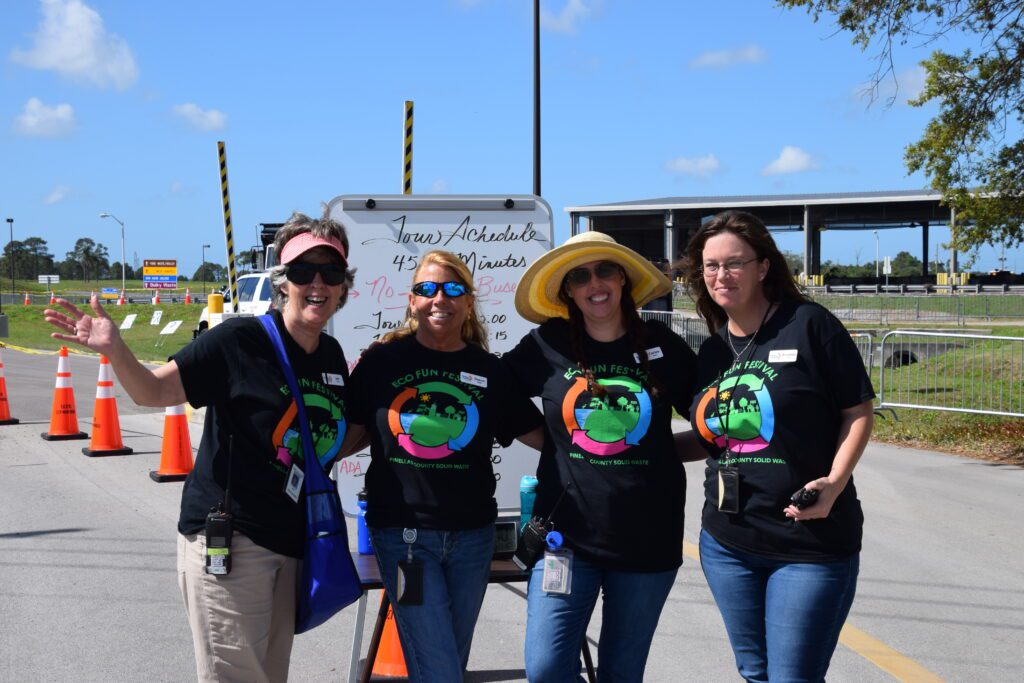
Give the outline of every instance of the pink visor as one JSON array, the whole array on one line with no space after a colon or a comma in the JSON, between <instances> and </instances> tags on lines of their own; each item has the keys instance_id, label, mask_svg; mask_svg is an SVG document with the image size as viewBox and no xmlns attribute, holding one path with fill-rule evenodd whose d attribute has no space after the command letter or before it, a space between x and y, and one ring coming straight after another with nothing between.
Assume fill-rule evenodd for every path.
<instances>
[{"instance_id":1,"label":"pink visor","mask_svg":"<svg viewBox=\"0 0 1024 683\"><path fill-rule=\"evenodd\" d=\"M341 257L343 264L347 266L347 259L344 247L338 239L333 237L328 239L316 236L309 232L304 232L290 239L284 246L281 252L280 259L281 264L288 264L309 250L318 247L326 247L334 250Z\"/></svg>"}]
</instances>

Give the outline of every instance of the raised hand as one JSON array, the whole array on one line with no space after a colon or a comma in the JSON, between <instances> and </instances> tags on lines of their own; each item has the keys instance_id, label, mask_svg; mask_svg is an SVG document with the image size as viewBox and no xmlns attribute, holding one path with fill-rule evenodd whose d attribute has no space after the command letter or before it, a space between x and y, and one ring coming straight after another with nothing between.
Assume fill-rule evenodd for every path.
<instances>
[{"instance_id":1,"label":"raised hand","mask_svg":"<svg viewBox=\"0 0 1024 683\"><path fill-rule=\"evenodd\" d=\"M65 333L55 332L49 335L53 338L68 342L73 342L109 357L123 344L116 325L102 307L95 295L90 300L93 316L88 315L65 299L59 298L55 302L68 313L46 308L43 313L46 321Z\"/></svg>"}]
</instances>

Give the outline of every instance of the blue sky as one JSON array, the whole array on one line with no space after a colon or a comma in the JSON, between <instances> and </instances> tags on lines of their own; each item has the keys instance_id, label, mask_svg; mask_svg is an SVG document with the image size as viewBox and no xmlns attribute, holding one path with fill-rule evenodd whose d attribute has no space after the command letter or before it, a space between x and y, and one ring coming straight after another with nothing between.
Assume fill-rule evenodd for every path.
<instances>
[{"instance_id":1,"label":"blue sky","mask_svg":"<svg viewBox=\"0 0 1024 683\"><path fill-rule=\"evenodd\" d=\"M236 249L256 244L256 223L282 221L294 209L317 215L320 203L341 194L400 192L403 101L415 100L414 192L421 193L529 193L532 188L532 3L525 0L394 0L281 3L250 1L147 3L124 0L20 0L4 3L0 37L0 218L14 217L15 239L41 235L59 259L84 235L106 244L113 260L120 260L120 226L97 216L106 210L126 222L127 259L178 259L180 272L192 274L206 242L210 261L225 262L216 141L226 140ZM875 64L828 23L815 24L803 13L778 9L768 0L724 0L708 3L643 0L542 0L543 194L554 210L556 240L568 237L566 206L675 195L682 196L916 189L926 186L923 175L908 176L902 163L904 145L915 139L934 110L904 104L922 85L918 63L928 50L910 45L896 51L899 91L894 106L869 105L860 93ZM825 233L822 259L873 261L874 237L867 233ZM881 255L920 250L917 230L881 232ZM998 249L983 248L975 268L995 268ZM1008 251L1007 268L1024 270L1024 251ZM778 237L784 249L801 250L799 233ZM932 229L933 242L949 239L945 229Z\"/></svg>"}]
</instances>

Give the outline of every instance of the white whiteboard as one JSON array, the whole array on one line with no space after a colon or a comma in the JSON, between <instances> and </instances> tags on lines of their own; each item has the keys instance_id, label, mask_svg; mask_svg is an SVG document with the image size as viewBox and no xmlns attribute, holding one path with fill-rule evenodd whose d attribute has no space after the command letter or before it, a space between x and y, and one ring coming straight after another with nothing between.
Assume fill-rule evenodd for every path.
<instances>
[{"instance_id":1,"label":"white whiteboard","mask_svg":"<svg viewBox=\"0 0 1024 683\"><path fill-rule=\"evenodd\" d=\"M546 201L533 195L343 195L329 202L330 216L346 226L350 243L350 264L358 270L346 306L330 320L328 331L341 343L351 370L363 350L384 333L402 324L407 303L407 295L419 257L436 248L458 253L473 271L480 308L489 332L490 351L500 354L513 348L534 326L517 315L514 306L515 287L528 265L552 247L552 214ZM495 445L493 461L497 480L496 497L499 508L519 508L519 482L522 475L535 473L538 453L515 441L508 449ZM342 460L337 469L342 504L348 515L357 515L356 495L363 487L363 477L369 465L369 451Z\"/></svg>"}]
</instances>

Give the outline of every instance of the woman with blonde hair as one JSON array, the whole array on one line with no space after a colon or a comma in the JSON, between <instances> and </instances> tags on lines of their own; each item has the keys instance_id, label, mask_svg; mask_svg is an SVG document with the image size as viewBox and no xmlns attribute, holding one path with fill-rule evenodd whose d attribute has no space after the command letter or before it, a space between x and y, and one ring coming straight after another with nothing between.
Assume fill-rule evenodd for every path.
<instances>
[{"instance_id":1,"label":"woman with blonde hair","mask_svg":"<svg viewBox=\"0 0 1024 683\"><path fill-rule=\"evenodd\" d=\"M478 315L471 273L459 256L445 250L425 253L414 273L404 325L364 352L352 374L349 447L370 436L371 462L366 478L368 525L384 585L392 605L411 681L460 682L469 658L473 632L486 589L494 544L494 523L497 511L491 453L494 440L506 446L515 438L539 450L543 442L542 417L497 358L487 352L487 333Z\"/></svg>"}]
</instances>

